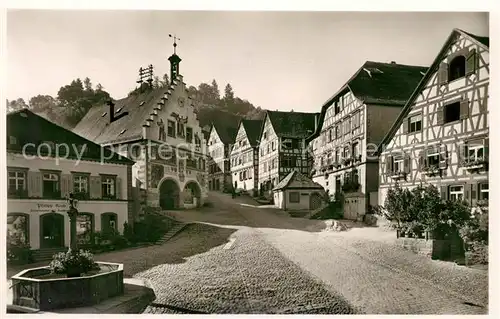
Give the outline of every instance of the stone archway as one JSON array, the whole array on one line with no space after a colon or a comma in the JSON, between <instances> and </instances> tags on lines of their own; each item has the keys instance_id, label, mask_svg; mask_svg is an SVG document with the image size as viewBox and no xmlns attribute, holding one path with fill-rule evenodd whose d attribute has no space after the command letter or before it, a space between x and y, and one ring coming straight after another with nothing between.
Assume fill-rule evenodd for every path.
<instances>
[{"instance_id":1,"label":"stone archway","mask_svg":"<svg viewBox=\"0 0 500 319\"><path fill-rule=\"evenodd\" d=\"M188 181L185 186L183 191L184 195L183 193L184 204L196 206L194 207L200 207L201 205L201 188L199 184L195 181Z\"/></svg>"},{"instance_id":2,"label":"stone archway","mask_svg":"<svg viewBox=\"0 0 500 319\"><path fill-rule=\"evenodd\" d=\"M179 186L178 186L177 182L171 179L165 179L160 183L159 190L159 206L164 210L170 210L179 208L180 190Z\"/></svg>"}]
</instances>

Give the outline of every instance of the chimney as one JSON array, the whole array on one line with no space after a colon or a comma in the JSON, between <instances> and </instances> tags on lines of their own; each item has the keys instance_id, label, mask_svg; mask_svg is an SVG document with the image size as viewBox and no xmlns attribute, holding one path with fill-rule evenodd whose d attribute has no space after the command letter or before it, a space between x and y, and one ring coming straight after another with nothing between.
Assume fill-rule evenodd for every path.
<instances>
[{"instance_id":1,"label":"chimney","mask_svg":"<svg viewBox=\"0 0 500 319\"><path fill-rule=\"evenodd\" d=\"M111 124L114 120L114 116L115 112L114 107L115 105L112 100L109 100L107 103L109 107L109 121Z\"/></svg>"}]
</instances>

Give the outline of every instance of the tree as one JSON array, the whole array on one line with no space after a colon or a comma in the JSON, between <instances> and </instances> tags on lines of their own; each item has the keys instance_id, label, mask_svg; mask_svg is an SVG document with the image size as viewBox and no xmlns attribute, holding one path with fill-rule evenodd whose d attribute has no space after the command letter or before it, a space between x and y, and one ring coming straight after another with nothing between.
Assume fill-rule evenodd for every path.
<instances>
[{"instance_id":1,"label":"tree","mask_svg":"<svg viewBox=\"0 0 500 319\"><path fill-rule=\"evenodd\" d=\"M99 82L96 86L96 91L102 91L103 89L103 87Z\"/></svg>"},{"instance_id":2,"label":"tree","mask_svg":"<svg viewBox=\"0 0 500 319\"><path fill-rule=\"evenodd\" d=\"M49 113L57 106L57 102L52 96L48 95L38 95L33 97L29 100L29 102L30 108L35 112L45 112Z\"/></svg>"},{"instance_id":3,"label":"tree","mask_svg":"<svg viewBox=\"0 0 500 319\"><path fill-rule=\"evenodd\" d=\"M155 90L156 89L160 87L160 80L158 76L154 76L152 84L152 86Z\"/></svg>"},{"instance_id":4,"label":"tree","mask_svg":"<svg viewBox=\"0 0 500 319\"><path fill-rule=\"evenodd\" d=\"M161 81L160 82L161 87L165 87L169 85L170 84L169 77L167 73L165 73L162 77Z\"/></svg>"},{"instance_id":5,"label":"tree","mask_svg":"<svg viewBox=\"0 0 500 319\"><path fill-rule=\"evenodd\" d=\"M25 99L19 98L18 99L8 102L7 108L8 112L16 111L20 110L24 108L28 108L29 107L24 100Z\"/></svg>"},{"instance_id":6,"label":"tree","mask_svg":"<svg viewBox=\"0 0 500 319\"><path fill-rule=\"evenodd\" d=\"M84 85L85 91L91 92L93 91L91 81L87 76L84 80Z\"/></svg>"},{"instance_id":7,"label":"tree","mask_svg":"<svg viewBox=\"0 0 500 319\"><path fill-rule=\"evenodd\" d=\"M234 97L234 94L232 86L228 83L226 86L224 92L225 90L224 99L227 100L229 103L229 101L233 101Z\"/></svg>"},{"instance_id":8,"label":"tree","mask_svg":"<svg viewBox=\"0 0 500 319\"><path fill-rule=\"evenodd\" d=\"M212 88L212 92L214 100L220 100L220 93L218 85L215 79L213 79L212 82L211 86Z\"/></svg>"}]
</instances>

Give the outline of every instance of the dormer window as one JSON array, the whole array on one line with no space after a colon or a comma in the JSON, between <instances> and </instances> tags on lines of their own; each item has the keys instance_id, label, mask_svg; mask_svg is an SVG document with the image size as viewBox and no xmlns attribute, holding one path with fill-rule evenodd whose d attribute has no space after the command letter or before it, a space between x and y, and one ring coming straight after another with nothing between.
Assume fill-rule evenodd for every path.
<instances>
[{"instance_id":1,"label":"dormer window","mask_svg":"<svg viewBox=\"0 0 500 319\"><path fill-rule=\"evenodd\" d=\"M459 55L452 60L449 65L449 73L448 77L449 81L451 81L464 77L466 73L466 60L464 56L460 55Z\"/></svg>"}]
</instances>

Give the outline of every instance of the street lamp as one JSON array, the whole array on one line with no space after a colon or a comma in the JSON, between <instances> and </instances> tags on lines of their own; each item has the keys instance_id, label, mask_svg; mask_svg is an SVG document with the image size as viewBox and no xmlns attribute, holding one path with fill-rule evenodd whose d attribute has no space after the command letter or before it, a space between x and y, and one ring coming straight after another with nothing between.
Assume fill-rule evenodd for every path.
<instances>
[{"instance_id":1,"label":"street lamp","mask_svg":"<svg viewBox=\"0 0 500 319\"><path fill-rule=\"evenodd\" d=\"M77 207L78 203L78 200L74 198L73 193L70 193L68 199L67 197L67 201L69 205L69 209L68 214L70 221L70 248L73 252L77 252L76 227L76 221L78 213Z\"/></svg>"}]
</instances>

